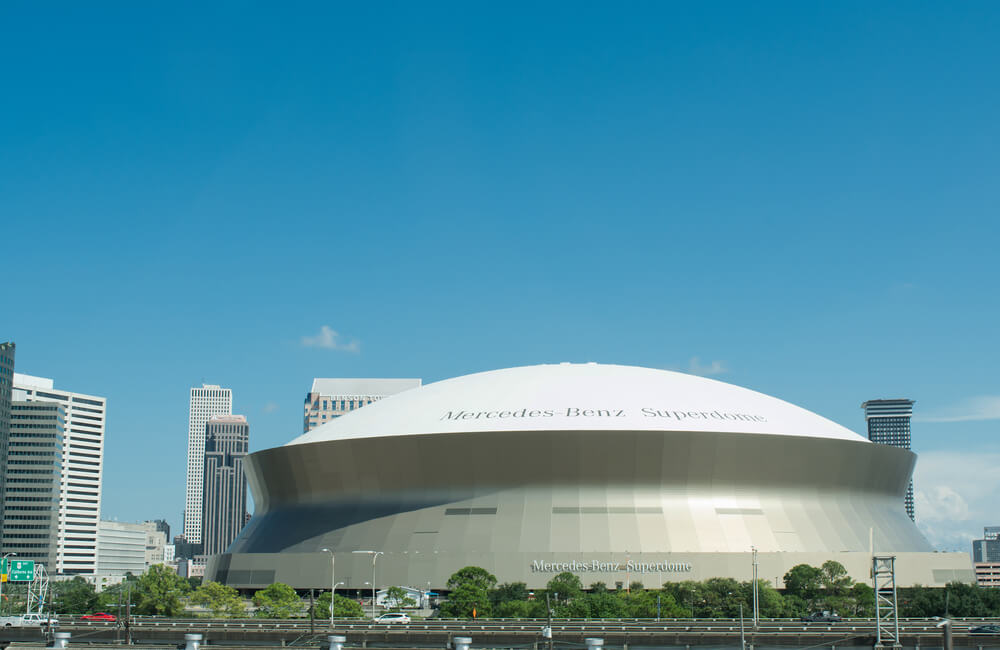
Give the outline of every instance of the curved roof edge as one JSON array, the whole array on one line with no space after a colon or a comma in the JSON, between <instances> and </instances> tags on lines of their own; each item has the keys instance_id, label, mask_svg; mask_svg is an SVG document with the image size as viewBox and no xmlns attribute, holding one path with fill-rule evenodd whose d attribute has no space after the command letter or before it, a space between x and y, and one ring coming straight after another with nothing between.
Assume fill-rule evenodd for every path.
<instances>
[{"instance_id":1,"label":"curved roof edge","mask_svg":"<svg viewBox=\"0 0 1000 650\"><path fill-rule=\"evenodd\" d=\"M650 431L694 431L803 436L870 442L866 438L822 416L779 399L749 389L703 377L665 370L620 365L563 363L509 368L476 373L439 381L396 394L335 419L290 441L289 445L340 439L463 432L557 430Z\"/></svg>"}]
</instances>

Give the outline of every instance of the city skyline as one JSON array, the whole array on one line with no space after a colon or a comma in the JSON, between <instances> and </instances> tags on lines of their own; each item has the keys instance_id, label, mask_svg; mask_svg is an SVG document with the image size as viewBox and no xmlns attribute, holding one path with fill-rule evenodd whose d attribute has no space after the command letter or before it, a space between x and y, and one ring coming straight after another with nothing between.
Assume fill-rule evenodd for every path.
<instances>
[{"instance_id":1,"label":"city skyline","mask_svg":"<svg viewBox=\"0 0 1000 650\"><path fill-rule=\"evenodd\" d=\"M1000 6L990 5L845 4L576 6L311 6L304 11L199 9L199 21L180 6L64 7L54 17L29 4L0 8L9 32L0 45L10 68L0 163L0 240L8 273L0 339L17 343L16 369L109 400L101 513L125 521L165 518L180 531L186 477L189 388L207 383L233 389L233 408L253 422L255 450L285 444L303 430L303 397L316 377L421 377L427 383L478 371L560 361L616 363L693 372L776 396L864 434L863 401L904 396L917 402L911 426L917 523L938 548L965 550L994 520L993 500L1000 489L1000 407L997 270L1000 87L988 82L999 63Z\"/></svg>"}]
</instances>

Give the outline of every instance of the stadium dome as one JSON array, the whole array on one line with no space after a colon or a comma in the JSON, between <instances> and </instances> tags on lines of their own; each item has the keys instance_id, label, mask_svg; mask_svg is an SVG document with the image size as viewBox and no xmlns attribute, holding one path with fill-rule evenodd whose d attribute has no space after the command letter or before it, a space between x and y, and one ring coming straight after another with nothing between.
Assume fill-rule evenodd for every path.
<instances>
[{"instance_id":1,"label":"stadium dome","mask_svg":"<svg viewBox=\"0 0 1000 650\"><path fill-rule=\"evenodd\" d=\"M441 381L395 395L322 425L287 444L294 445L333 440L408 435L536 430L585 431L693 431L806 436L868 442L864 438L829 420L787 402L741 387L693 375L663 370L617 365L564 363L494 370Z\"/></svg>"},{"instance_id":2,"label":"stadium dome","mask_svg":"<svg viewBox=\"0 0 1000 650\"><path fill-rule=\"evenodd\" d=\"M210 558L205 576L246 590L281 581L299 588L327 588L334 577L327 548L334 550L336 577L349 590L362 588L373 580L372 552L379 552L377 584L444 587L450 574L465 566L482 566L504 581L539 587L564 569L579 574L585 583L642 580L647 584L721 576L749 579L751 548L757 548L761 576L782 576L793 565L837 559L857 581L867 579L872 553L896 555L897 583L933 585L973 577L967 553L935 553L905 513L902 500L917 457L910 451L872 443L836 423L779 399L726 383L670 371L602 364L554 364L505 369L454 378L401 392L329 422L281 446L250 454L245 465L255 504L255 514L226 554Z\"/></svg>"}]
</instances>

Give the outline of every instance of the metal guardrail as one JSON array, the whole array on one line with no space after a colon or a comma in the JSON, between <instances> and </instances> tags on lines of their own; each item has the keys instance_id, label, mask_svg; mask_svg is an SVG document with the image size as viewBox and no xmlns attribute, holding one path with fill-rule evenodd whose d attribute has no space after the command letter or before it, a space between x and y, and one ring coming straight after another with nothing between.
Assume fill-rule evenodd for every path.
<instances>
[{"instance_id":1,"label":"metal guardrail","mask_svg":"<svg viewBox=\"0 0 1000 650\"><path fill-rule=\"evenodd\" d=\"M733 633L739 631L739 619L668 619L657 621L653 619L559 619L552 622L553 631L571 633L591 631L635 633L648 632L697 633ZM401 631L413 633L428 632L511 632L518 633L537 632L545 623L545 619L483 619L475 621L448 619L432 619L405 624L378 624L371 621L344 619L336 622L336 629L347 632L384 632ZM153 617L134 617L131 626L133 630L148 629L187 629L265 631L302 631L328 628L328 621L323 619L312 622L295 619L219 619L197 618L173 619ZM875 621L871 619L849 619L836 623L803 622L792 619L770 619L761 621L755 632L761 634L843 632L869 633L875 630ZM901 622L901 631L908 634L923 633L937 633L937 621L926 619L907 619ZM60 628L106 630L118 627L118 623L62 618ZM984 623L990 619L952 619L954 633L967 633L969 628ZM744 621L743 628L749 630L753 629Z\"/></svg>"}]
</instances>

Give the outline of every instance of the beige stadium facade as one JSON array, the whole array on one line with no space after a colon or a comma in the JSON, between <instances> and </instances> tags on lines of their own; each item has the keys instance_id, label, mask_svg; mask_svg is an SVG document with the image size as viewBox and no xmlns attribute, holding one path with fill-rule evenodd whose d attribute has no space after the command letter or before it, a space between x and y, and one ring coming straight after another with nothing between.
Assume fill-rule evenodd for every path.
<instances>
[{"instance_id":1,"label":"beige stadium facade","mask_svg":"<svg viewBox=\"0 0 1000 650\"><path fill-rule=\"evenodd\" d=\"M641 582L648 587L674 581L727 577L751 579L753 547L758 550L759 576L781 586L781 578L793 565L838 560L857 581L868 581L872 554L896 556L897 585L941 585L953 581L974 582L969 554L935 552L904 512L903 497L917 457L909 451L878 445L822 417L773 397L710 379L662 370L601 364L556 364L505 369L464 376L405 391L318 427L283 446L253 453L246 464L256 508L252 519L226 554L210 557L205 576L244 590L281 582L300 588L330 588L332 578L345 590L371 589L375 551L374 584L443 589L452 572L469 565L484 567L504 582L521 581L536 589L564 570L578 574L585 585Z\"/></svg>"}]
</instances>

